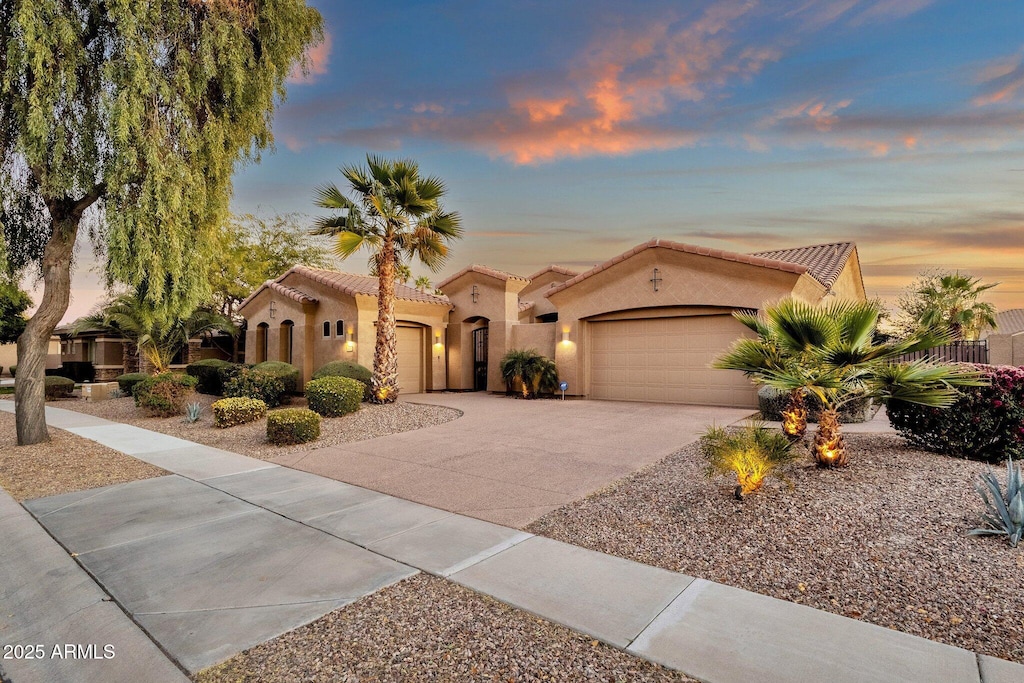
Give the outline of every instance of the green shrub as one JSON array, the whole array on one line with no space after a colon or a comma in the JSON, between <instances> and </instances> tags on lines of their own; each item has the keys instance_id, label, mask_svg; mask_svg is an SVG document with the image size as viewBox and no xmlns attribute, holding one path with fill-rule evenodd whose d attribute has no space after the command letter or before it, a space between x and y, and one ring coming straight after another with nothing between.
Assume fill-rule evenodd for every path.
<instances>
[{"instance_id":1,"label":"green shrub","mask_svg":"<svg viewBox=\"0 0 1024 683\"><path fill-rule=\"evenodd\" d=\"M226 428L255 421L264 417L267 412L267 404L261 400L245 397L230 397L221 399L213 403L211 407L214 417L214 426L221 428Z\"/></svg>"},{"instance_id":2,"label":"green shrub","mask_svg":"<svg viewBox=\"0 0 1024 683\"><path fill-rule=\"evenodd\" d=\"M46 400L51 400L71 397L73 391L76 383L71 379L59 376L46 376L44 379L44 391Z\"/></svg>"},{"instance_id":3,"label":"green shrub","mask_svg":"<svg viewBox=\"0 0 1024 683\"><path fill-rule=\"evenodd\" d=\"M225 387L225 397L247 397L261 400L269 407L275 407L281 403L281 399L285 392L285 383L280 377L260 371L254 368L245 368L240 371L237 377L228 381Z\"/></svg>"},{"instance_id":4,"label":"green shrub","mask_svg":"<svg viewBox=\"0 0 1024 683\"><path fill-rule=\"evenodd\" d=\"M354 412L359 409L365 390L365 385L354 379L338 376L327 376L309 382L306 387L306 396L310 409L324 417L338 417Z\"/></svg>"},{"instance_id":5,"label":"green shrub","mask_svg":"<svg viewBox=\"0 0 1024 683\"><path fill-rule=\"evenodd\" d=\"M315 440L320 436L321 416L311 410L303 408L287 408L267 413L267 437L269 442L276 445L300 444Z\"/></svg>"},{"instance_id":6,"label":"green shrub","mask_svg":"<svg viewBox=\"0 0 1024 683\"><path fill-rule=\"evenodd\" d=\"M907 440L918 447L952 456L994 463L1000 462L1009 457L1019 460L1024 459L1024 367L977 365L976 369L980 370L991 385L976 387L960 387L961 395L951 407L945 409L929 407L892 400L887 403L887 412L891 424Z\"/></svg>"},{"instance_id":7,"label":"green shrub","mask_svg":"<svg viewBox=\"0 0 1024 683\"><path fill-rule=\"evenodd\" d=\"M134 392L134 388L141 382L150 376L145 373L126 373L115 378L119 386L120 391L127 396L132 396Z\"/></svg>"},{"instance_id":8,"label":"green shrub","mask_svg":"<svg viewBox=\"0 0 1024 683\"><path fill-rule=\"evenodd\" d=\"M241 365L220 359L205 359L189 364L186 368L186 373L198 379L197 390L200 393L219 396L223 395L225 383L236 376L241 369Z\"/></svg>"},{"instance_id":9,"label":"green shrub","mask_svg":"<svg viewBox=\"0 0 1024 683\"><path fill-rule=\"evenodd\" d=\"M363 400L369 400L371 393L371 389L372 371L364 366L359 364L347 361L335 361L326 364L313 373L313 380L331 376L346 377L359 381L364 387Z\"/></svg>"},{"instance_id":10,"label":"green shrub","mask_svg":"<svg viewBox=\"0 0 1024 683\"><path fill-rule=\"evenodd\" d=\"M788 438L780 431L765 428L761 423L753 422L737 430L728 430L716 426L709 427L699 442L701 452L707 462L706 473L708 477L723 474L735 474L737 478L736 497L740 498L760 488L765 478L781 465L794 460L797 456Z\"/></svg>"},{"instance_id":11,"label":"green shrub","mask_svg":"<svg viewBox=\"0 0 1024 683\"><path fill-rule=\"evenodd\" d=\"M276 361L267 361L254 366L255 370L280 378L284 384L285 392L293 394L298 392L299 386L300 371L297 367L288 363Z\"/></svg>"},{"instance_id":12,"label":"green shrub","mask_svg":"<svg viewBox=\"0 0 1024 683\"><path fill-rule=\"evenodd\" d=\"M166 417L182 414L187 399L193 392L197 382L196 378L182 373L163 373L158 375L150 376L135 385L133 393L136 406L141 408L154 415Z\"/></svg>"},{"instance_id":13,"label":"green shrub","mask_svg":"<svg viewBox=\"0 0 1024 683\"><path fill-rule=\"evenodd\" d=\"M9 370L12 377L12 378L15 377L16 369L17 369L17 365L12 365Z\"/></svg>"},{"instance_id":14,"label":"green shrub","mask_svg":"<svg viewBox=\"0 0 1024 683\"><path fill-rule=\"evenodd\" d=\"M554 361L542 355L534 349L510 349L500 361L500 369L509 392L518 385L524 399L536 398L542 393L552 393L559 384L556 366Z\"/></svg>"}]
</instances>

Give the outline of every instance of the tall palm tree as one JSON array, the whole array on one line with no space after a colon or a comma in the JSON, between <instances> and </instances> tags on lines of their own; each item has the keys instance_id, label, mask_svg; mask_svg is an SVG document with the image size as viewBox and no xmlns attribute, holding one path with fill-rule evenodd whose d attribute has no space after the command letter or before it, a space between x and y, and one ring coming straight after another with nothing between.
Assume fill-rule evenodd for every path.
<instances>
[{"instance_id":1,"label":"tall palm tree","mask_svg":"<svg viewBox=\"0 0 1024 683\"><path fill-rule=\"evenodd\" d=\"M432 288L432 282L429 276L421 276L415 279L414 285L417 290L421 292L425 292Z\"/></svg>"},{"instance_id":2,"label":"tall palm tree","mask_svg":"<svg viewBox=\"0 0 1024 683\"><path fill-rule=\"evenodd\" d=\"M434 272L442 267L448 255L448 244L463 235L459 213L445 211L440 202L447 188L438 177L421 177L417 163L410 160L392 160L368 154L365 166L346 166L340 170L350 186L352 199L331 183L317 188L317 206L343 212L317 221L313 234L336 236L335 253L343 259L362 249L368 249L378 272L378 317L370 400L380 403L393 402L398 394L397 341L395 311L395 281L399 266L416 258Z\"/></svg>"},{"instance_id":3,"label":"tall palm tree","mask_svg":"<svg viewBox=\"0 0 1024 683\"><path fill-rule=\"evenodd\" d=\"M940 364L925 360L901 364L899 358L904 354L944 343L949 338L933 332L923 332L912 338L895 342L878 341L876 329L881 309L877 303L834 300L816 305L789 297L767 307L760 316L749 313L738 313L734 316L758 335L756 339L742 338L714 362L714 367L744 371L757 383L771 386L800 398L812 393L820 402L822 409L814 444L814 456L820 466L839 467L848 463L838 415L839 408L853 400L871 398L884 402L898 400L942 408L951 405L958 395L957 387L984 384L979 373L952 365Z\"/></svg>"},{"instance_id":4,"label":"tall palm tree","mask_svg":"<svg viewBox=\"0 0 1024 683\"><path fill-rule=\"evenodd\" d=\"M76 321L72 326L72 336L87 331L102 330L125 338L152 367L158 373L167 371L174 355L192 339L206 332L216 331L235 332L234 324L226 317L205 309L195 309L185 316L178 315L167 309L154 304L137 291L120 295L91 314Z\"/></svg>"},{"instance_id":5,"label":"tall palm tree","mask_svg":"<svg viewBox=\"0 0 1024 683\"><path fill-rule=\"evenodd\" d=\"M981 332L987 329L996 327L995 310L994 306L987 302L979 301L980 295L999 283L981 284L980 278L976 278L957 272L940 276L937 280L930 280L916 292L923 305L918 314L918 325L948 330L955 340L977 340Z\"/></svg>"}]
</instances>

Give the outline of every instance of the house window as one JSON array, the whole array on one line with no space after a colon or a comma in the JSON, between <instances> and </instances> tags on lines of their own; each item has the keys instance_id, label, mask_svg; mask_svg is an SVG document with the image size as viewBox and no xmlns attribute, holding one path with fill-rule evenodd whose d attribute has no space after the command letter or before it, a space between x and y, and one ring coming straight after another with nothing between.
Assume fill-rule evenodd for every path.
<instances>
[{"instance_id":1,"label":"house window","mask_svg":"<svg viewBox=\"0 0 1024 683\"><path fill-rule=\"evenodd\" d=\"M268 337L269 325L266 323L261 323L257 325L256 336L256 362L259 363L268 360Z\"/></svg>"},{"instance_id":2,"label":"house window","mask_svg":"<svg viewBox=\"0 0 1024 683\"><path fill-rule=\"evenodd\" d=\"M279 361L287 363L292 363L293 355L293 333L294 323L290 320L286 320L281 323L280 327L279 350Z\"/></svg>"},{"instance_id":3,"label":"house window","mask_svg":"<svg viewBox=\"0 0 1024 683\"><path fill-rule=\"evenodd\" d=\"M331 325L329 321L324 321L322 326L323 332L323 337L328 339L331 335Z\"/></svg>"},{"instance_id":4,"label":"house window","mask_svg":"<svg viewBox=\"0 0 1024 683\"><path fill-rule=\"evenodd\" d=\"M335 334L336 338L343 340L346 338L346 333L345 324L344 320L336 320Z\"/></svg>"}]
</instances>

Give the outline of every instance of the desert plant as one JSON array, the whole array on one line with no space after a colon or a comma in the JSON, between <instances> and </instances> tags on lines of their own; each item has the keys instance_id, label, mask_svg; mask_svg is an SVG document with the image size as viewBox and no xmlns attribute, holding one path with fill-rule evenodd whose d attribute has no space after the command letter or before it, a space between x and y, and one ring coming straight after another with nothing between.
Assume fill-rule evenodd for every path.
<instances>
[{"instance_id":1,"label":"desert plant","mask_svg":"<svg viewBox=\"0 0 1024 683\"><path fill-rule=\"evenodd\" d=\"M254 366L253 369L262 373L277 377L282 381L286 393L293 394L299 391L300 372L298 368L292 364L279 361L265 361Z\"/></svg>"},{"instance_id":2,"label":"desert plant","mask_svg":"<svg viewBox=\"0 0 1024 683\"><path fill-rule=\"evenodd\" d=\"M135 387L150 376L145 373L126 373L115 378L120 390L127 396L133 396Z\"/></svg>"},{"instance_id":3,"label":"desert plant","mask_svg":"<svg viewBox=\"0 0 1024 683\"><path fill-rule=\"evenodd\" d=\"M12 378L15 377L16 369L17 371L17 365L12 365L9 369Z\"/></svg>"},{"instance_id":4,"label":"desert plant","mask_svg":"<svg viewBox=\"0 0 1024 683\"><path fill-rule=\"evenodd\" d=\"M192 424L198 422L202 412L202 404L198 402L191 402L186 405L184 421L186 423Z\"/></svg>"},{"instance_id":5,"label":"desert plant","mask_svg":"<svg viewBox=\"0 0 1024 683\"><path fill-rule=\"evenodd\" d=\"M157 375L149 376L134 387L133 394L137 406L156 416L168 417L181 414L184 410L185 401L193 392L197 381L194 377L181 373L164 373Z\"/></svg>"},{"instance_id":6,"label":"desert plant","mask_svg":"<svg viewBox=\"0 0 1024 683\"><path fill-rule=\"evenodd\" d=\"M281 403L281 399L285 392L285 384L281 377L270 374L251 368L245 368L239 372L238 376L227 382L224 393L226 397L246 397L261 400L269 407L275 407Z\"/></svg>"},{"instance_id":7,"label":"desert plant","mask_svg":"<svg viewBox=\"0 0 1024 683\"><path fill-rule=\"evenodd\" d=\"M220 396L224 394L224 383L237 375L241 368L240 365L221 359L204 359L190 364L186 368L186 373L197 378L197 392L205 394Z\"/></svg>"},{"instance_id":8,"label":"desert plant","mask_svg":"<svg viewBox=\"0 0 1024 683\"><path fill-rule=\"evenodd\" d=\"M924 360L901 364L898 359L907 352L930 348L949 339L937 333L924 331L909 339L893 342L881 341L875 333L881 310L879 303L834 299L816 305L794 298L787 298L765 308L761 315L738 311L734 316L758 335L756 339L740 338L727 353L715 360L714 367L743 371L756 382L790 393L794 405L799 397L810 394L816 396L822 406L814 455L819 466L832 467L847 463L840 433L838 409L851 402L870 398L883 403L897 400L941 408L952 405L958 395L958 387L985 384L976 370Z\"/></svg>"},{"instance_id":9,"label":"desert plant","mask_svg":"<svg viewBox=\"0 0 1024 683\"><path fill-rule=\"evenodd\" d=\"M372 371L362 365L348 361L334 361L326 364L313 373L312 379L319 379L324 377L333 376L347 377L361 382L365 387L364 396L364 400L369 400L371 395L371 389Z\"/></svg>"},{"instance_id":10,"label":"desert plant","mask_svg":"<svg viewBox=\"0 0 1024 683\"><path fill-rule=\"evenodd\" d=\"M75 384L72 379L60 376L45 376L44 381L44 392L46 400L52 400L71 397Z\"/></svg>"},{"instance_id":11,"label":"desert plant","mask_svg":"<svg viewBox=\"0 0 1024 683\"><path fill-rule=\"evenodd\" d=\"M900 296L898 303L902 313L899 323L902 332L912 334L916 329L931 328L947 331L954 340L977 340L984 330L996 327L996 310L992 304L981 300L982 295L1000 283L982 284L980 278L957 272L951 273L934 272L920 276L909 291Z\"/></svg>"},{"instance_id":12,"label":"desert plant","mask_svg":"<svg viewBox=\"0 0 1024 683\"><path fill-rule=\"evenodd\" d=\"M986 506L986 512L981 516L986 526L969 531L969 535L1006 535L1011 547L1015 547L1024 535L1024 477L1019 464L1014 467L1013 458L1007 458L1007 481L1005 493L1001 488L999 481L991 469L980 476L975 485Z\"/></svg>"},{"instance_id":13,"label":"desert plant","mask_svg":"<svg viewBox=\"0 0 1024 683\"><path fill-rule=\"evenodd\" d=\"M309 408L320 415L326 417L339 417L357 411L362 400L365 386L357 380L345 377L330 376L310 381L306 387L306 396Z\"/></svg>"},{"instance_id":14,"label":"desert plant","mask_svg":"<svg viewBox=\"0 0 1024 683\"><path fill-rule=\"evenodd\" d=\"M214 402L211 406L214 418L214 426L221 428L226 428L255 421L264 417L267 412L267 404L261 400L245 397L227 397Z\"/></svg>"},{"instance_id":15,"label":"desert plant","mask_svg":"<svg viewBox=\"0 0 1024 683\"><path fill-rule=\"evenodd\" d=\"M287 408L267 413L267 438L270 443L277 445L299 444L312 441L320 437L321 416L312 410L301 408Z\"/></svg>"},{"instance_id":16,"label":"desert plant","mask_svg":"<svg viewBox=\"0 0 1024 683\"><path fill-rule=\"evenodd\" d=\"M952 407L948 411L897 401L889 402L887 411L890 422L902 436L916 446L948 455L993 463L1000 462L1008 456L1019 460L1024 459L1024 367L975 365L975 369L990 383L986 386L964 388Z\"/></svg>"},{"instance_id":17,"label":"desert plant","mask_svg":"<svg viewBox=\"0 0 1024 683\"><path fill-rule=\"evenodd\" d=\"M737 478L736 497L740 498L761 488L765 478L780 466L795 459L798 455L791 447L791 441L780 432L766 428L761 422L753 421L738 430L729 430L715 426L710 426L702 436L699 443L700 450L707 463L706 473L709 478L718 475L734 474Z\"/></svg>"},{"instance_id":18,"label":"desert plant","mask_svg":"<svg viewBox=\"0 0 1024 683\"><path fill-rule=\"evenodd\" d=\"M535 349L512 349L503 356L500 362L500 370L505 381L510 384L516 381L520 382L523 399L535 398L543 391L553 391L558 383L557 370L554 361L540 354Z\"/></svg>"}]
</instances>

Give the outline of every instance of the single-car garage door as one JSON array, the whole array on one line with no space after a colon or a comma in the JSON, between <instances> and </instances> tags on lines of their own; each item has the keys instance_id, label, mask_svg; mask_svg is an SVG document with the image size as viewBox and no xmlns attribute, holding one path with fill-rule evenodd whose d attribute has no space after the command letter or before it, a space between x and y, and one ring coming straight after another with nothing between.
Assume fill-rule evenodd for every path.
<instances>
[{"instance_id":1,"label":"single-car garage door","mask_svg":"<svg viewBox=\"0 0 1024 683\"><path fill-rule=\"evenodd\" d=\"M710 369L711 362L741 336L750 331L729 315L700 316L591 322L590 353L591 397L601 399L745 407L757 407L756 394L749 379L737 371Z\"/></svg>"},{"instance_id":2,"label":"single-car garage door","mask_svg":"<svg viewBox=\"0 0 1024 683\"><path fill-rule=\"evenodd\" d=\"M397 333L398 379L401 393L406 394L419 393L423 391L423 328L415 327L404 327L398 326Z\"/></svg>"}]
</instances>

